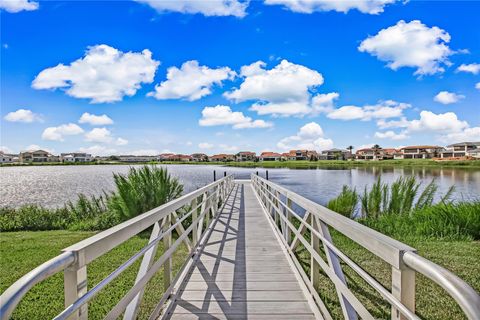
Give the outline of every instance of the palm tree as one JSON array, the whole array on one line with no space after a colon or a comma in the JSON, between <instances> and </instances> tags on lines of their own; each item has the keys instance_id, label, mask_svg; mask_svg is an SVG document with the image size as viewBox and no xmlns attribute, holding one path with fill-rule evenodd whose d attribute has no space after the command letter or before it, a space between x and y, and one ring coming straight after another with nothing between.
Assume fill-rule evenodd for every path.
<instances>
[{"instance_id":1,"label":"palm tree","mask_svg":"<svg viewBox=\"0 0 480 320\"><path fill-rule=\"evenodd\" d=\"M374 152L374 159L378 158L377 157L378 152L381 148L382 149L378 144L375 144L372 148Z\"/></svg>"},{"instance_id":2,"label":"palm tree","mask_svg":"<svg viewBox=\"0 0 480 320\"><path fill-rule=\"evenodd\" d=\"M352 151L354 148L354 146L350 145L347 147L347 150L349 150L350 156L352 158L353 158Z\"/></svg>"}]
</instances>

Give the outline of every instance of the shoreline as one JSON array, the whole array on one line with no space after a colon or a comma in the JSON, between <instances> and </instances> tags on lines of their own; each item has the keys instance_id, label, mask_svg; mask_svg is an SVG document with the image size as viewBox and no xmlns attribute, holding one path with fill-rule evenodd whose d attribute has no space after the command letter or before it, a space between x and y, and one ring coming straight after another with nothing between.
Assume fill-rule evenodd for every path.
<instances>
[{"instance_id":1,"label":"shoreline","mask_svg":"<svg viewBox=\"0 0 480 320\"><path fill-rule=\"evenodd\" d=\"M433 167L464 168L472 168L480 169L480 160L450 160L438 161L427 159L409 159L407 160L392 160L374 161L358 160L354 161L342 160L326 160L310 161L306 160L290 161L236 162L186 162L174 161L152 162L121 162L117 161L81 163L63 163L57 162L53 163L14 163L0 164L0 167L20 167L43 166L84 166L107 165L143 165L147 164L158 165L217 165L227 167L250 168L270 168L311 169L334 168L380 167Z\"/></svg>"}]
</instances>

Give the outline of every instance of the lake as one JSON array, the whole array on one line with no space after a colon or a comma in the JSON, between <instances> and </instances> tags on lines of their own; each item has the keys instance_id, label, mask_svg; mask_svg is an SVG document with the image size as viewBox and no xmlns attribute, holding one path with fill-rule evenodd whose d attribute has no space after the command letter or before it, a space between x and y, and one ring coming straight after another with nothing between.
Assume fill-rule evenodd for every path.
<instances>
[{"instance_id":1,"label":"lake","mask_svg":"<svg viewBox=\"0 0 480 320\"><path fill-rule=\"evenodd\" d=\"M454 199L472 200L480 198L480 169L463 168L417 167L371 167L340 169L269 169L270 180L294 191L314 201L324 205L332 198L337 196L344 184L355 187L362 192L365 185L371 185L380 175L383 181L390 182L401 176L415 175L425 185L434 178L439 186L440 195L445 193L451 185L455 185ZM128 173L129 165L87 165L85 166L39 166L17 167L0 167L0 206L7 206L16 207L26 204L36 204L51 207L62 206L65 202L76 199L78 194L97 195L105 191L114 191L113 173ZM217 171L217 178L223 176L223 172L234 174L237 179L248 179L251 173L258 171L261 176L265 176L265 169L237 168L208 165L165 165L173 176L178 177L183 184L186 192L192 191L213 181L213 171Z\"/></svg>"}]
</instances>

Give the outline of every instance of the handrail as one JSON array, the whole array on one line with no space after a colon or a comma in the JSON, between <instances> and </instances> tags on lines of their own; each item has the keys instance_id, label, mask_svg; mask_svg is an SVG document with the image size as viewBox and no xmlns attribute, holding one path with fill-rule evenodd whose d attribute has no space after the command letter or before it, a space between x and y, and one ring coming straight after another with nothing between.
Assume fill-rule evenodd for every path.
<instances>
[{"instance_id":1,"label":"handrail","mask_svg":"<svg viewBox=\"0 0 480 320\"><path fill-rule=\"evenodd\" d=\"M9 319L15 308L28 291L36 284L63 270L74 263L75 257L73 252L65 252L45 262L22 277L9 287L0 297L0 315L2 320Z\"/></svg>"},{"instance_id":2,"label":"handrail","mask_svg":"<svg viewBox=\"0 0 480 320\"><path fill-rule=\"evenodd\" d=\"M469 319L480 319L480 296L473 288L460 278L451 272L444 268L414 253L408 252L403 255L403 260L407 266L422 274L436 283L449 293L451 297L455 300Z\"/></svg>"},{"instance_id":3,"label":"handrail","mask_svg":"<svg viewBox=\"0 0 480 320\"><path fill-rule=\"evenodd\" d=\"M208 220L210 215L214 216L218 209L219 202L223 204L233 186L233 174L212 183L104 231L62 250L63 253L34 269L12 284L0 297L0 320L8 320L21 300L34 285L59 272L65 271L65 308L57 317L62 319L69 315L76 319L81 318L86 318L86 312L79 308L86 306L90 299L141 256L148 260L146 264L150 265L154 255L148 255L149 251L153 253L161 239L168 242L164 253L148 270L139 270L139 276L142 281L137 281L134 287L137 292L143 290L146 284L141 284L154 272L167 261L171 263L171 256L181 242L189 241L188 236L192 234L192 241L197 242L201 237L204 218ZM157 225L153 229L151 239L148 244L119 267L88 292L86 286L86 266L90 262L126 241L152 225ZM172 216L177 217L175 211L187 205L191 205L189 212L173 222ZM187 229L183 229L182 224L189 216L193 217L192 222ZM174 229L179 234L179 238L169 247ZM203 197L201 201L197 201L199 197ZM172 272L169 268L164 272ZM161 228L159 222L163 220ZM78 314L72 315L73 311ZM135 317L134 313L131 317Z\"/></svg>"},{"instance_id":4,"label":"handrail","mask_svg":"<svg viewBox=\"0 0 480 320\"><path fill-rule=\"evenodd\" d=\"M387 301L392 305L392 319L418 319L415 313L415 272L419 272L441 286L458 304L469 319L480 319L480 297L476 291L465 282L451 272L420 256L410 247L311 201L289 190L253 174L251 180L258 198L294 262L297 260L295 253L296 243L300 242L311 256L311 270L320 267L335 285L345 318L356 319L356 312L364 318L371 318L371 316L351 293L344 279L343 271L337 259L340 259L361 277ZM390 292L339 249L334 244L328 229L328 225L345 235L385 261L392 266L392 292ZM316 283L314 272L308 277L296 262L295 264L302 279ZM328 260L328 264L321 258L315 241L322 242ZM306 210L305 214L311 221L301 217L293 210L292 202ZM309 230L312 243L308 242L303 235L304 230ZM300 227L295 227L289 219L296 218L300 223ZM307 284L310 291L315 287ZM292 232L296 239L291 240ZM315 293L311 292L314 297L319 297ZM320 307L323 302L317 301ZM353 307L354 313L349 312ZM389 254L384 253L391 250Z\"/></svg>"}]
</instances>

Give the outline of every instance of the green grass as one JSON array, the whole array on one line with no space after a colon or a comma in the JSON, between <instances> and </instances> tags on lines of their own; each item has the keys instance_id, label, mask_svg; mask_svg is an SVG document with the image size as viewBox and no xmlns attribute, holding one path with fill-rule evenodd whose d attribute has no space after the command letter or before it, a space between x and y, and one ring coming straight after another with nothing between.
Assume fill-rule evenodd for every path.
<instances>
[{"instance_id":1,"label":"green grass","mask_svg":"<svg viewBox=\"0 0 480 320\"><path fill-rule=\"evenodd\" d=\"M61 253L61 249L95 234L92 232L54 231L43 231L41 232L13 232L0 234L0 292L2 292L22 276L42 263ZM34 287L24 298L15 312L12 319L50 319L63 310L63 273L59 273ZM124 262L148 242L148 236L136 236L88 265L88 287L91 288ZM103 319L106 314L133 285L140 261L130 267L95 297L89 305L89 319ZM161 268L155 277L149 282L144 299L140 315L141 319L148 318L148 312L153 309L164 291L163 284L163 269ZM184 262L188 254L183 244L173 257L173 264L174 276ZM156 256L160 256L163 251L161 245Z\"/></svg>"},{"instance_id":2,"label":"green grass","mask_svg":"<svg viewBox=\"0 0 480 320\"><path fill-rule=\"evenodd\" d=\"M93 232L49 231L47 232L13 232L0 234L0 291L2 292L15 281L30 270L60 253L60 249L95 234ZM478 291L480 290L480 267L478 263L480 256L480 243L476 241L460 241L432 240L411 237L399 239L418 249L419 254L445 267L458 275ZM41 319L52 318L63 309L63 274L60 273L37 285L28 293L14 314L13 319ZM419 275L417 279L417 311L423 319L464 319L461 311L454 301L446 295L442 289L424 277ZM147 236L137 236L88 265L88 287L92 287L148 242ZM92 300L89 306L89 319L102 319L106 314L130 288L134 281L139 264L137 262ZM387 288L391 288L390 282L391 272L390 267L372 254L338 233L332 233L335 244ZM378 295L351 270L344 266L349 286L375 317L389 319L390 307L380 299ZM163 273L161 268L158 273L149 283L139 318L145 320L163 292ZM319 292L336 319L340 318L341 313L332 283L322 274ZM178 270L185 260L187 253L183 246L173 259L174 271ZM305 251L301 251L299 255L308 271L309 257L305 255ZM158 255L163 251L160 247Z\"/></svg>"}]
</instances>

